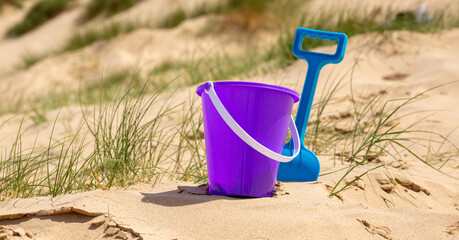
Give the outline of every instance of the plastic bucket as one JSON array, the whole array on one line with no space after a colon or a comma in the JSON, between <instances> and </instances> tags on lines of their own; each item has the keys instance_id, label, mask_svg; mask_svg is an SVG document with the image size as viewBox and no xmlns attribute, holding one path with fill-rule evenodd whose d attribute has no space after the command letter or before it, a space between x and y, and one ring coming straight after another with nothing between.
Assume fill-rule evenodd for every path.
<instances>
[{"instance_id":1,"label":"plastic bucket","mask_svg":"<svg viewBox=\"0 0 459 240\"><path fill-rule=\"evenodd\" d=\"M202 97L202 102L209 185L209 194L214 195L232 195L256 197L267 197L272 196L274 189L279 165L279 161L288 162L297 155L299 150L299 138L291 114L293 104L299 100L299 94L293 90L280 86L258 83L235 81L226 81L224 82L210 82L200 85L197 89L197 94ZM297 143L294 156L286 157L281 155L289 126L292 133L292 137Z\"/></svg>"}]
</instances>

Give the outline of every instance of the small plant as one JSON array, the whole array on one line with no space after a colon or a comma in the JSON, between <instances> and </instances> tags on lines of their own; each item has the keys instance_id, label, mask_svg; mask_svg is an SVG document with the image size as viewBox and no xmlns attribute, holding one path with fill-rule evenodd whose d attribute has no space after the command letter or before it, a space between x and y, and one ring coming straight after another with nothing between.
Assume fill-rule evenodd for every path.
<instances>
[{"instance_id":1,"label":"small plant","mask_svg":"<svg viewBox=\"0 0 459 240\"><path fill-rule=\"evenodd\" d=\"M86 170L85 174L90 176L90 181L85 184L90 188L99 187L107 189L113 186L119 186L124 187L144 180L149 181L155 178L159 178L160 171L156 171L162 161L165 153L171 144L172 138L166 133L168 129L163 129L159 127L164 118L171 112L173 108L169 103L162 105L154 118L147 120L145 118L164 89L160 89L150 97L146 98L142 98L143 93L139 92L138 98L132 100L128 98L130 90L119 97L121 99L110 108L100 106L94 110L94 115L91 117L84 115L85 122L94 140L94 149L89 160L92 168Z\"/></svg>"},{"instance_id":2,"label":"small plant","mask_svg":"<svg viewBox=\"0 0 459 240\"><path fill-rule=\"evenodd\" d=\"M41 123L47 122L47 119L46 114L43 110L43 109L34 108L31 113L30 117L34 123L35 124L37 125Z\"/></svg>"},{"instance_id":3,"label":"small plant","mask_svg":"<svg viewBox=\"0 0 459 240\"><path fill-rule=\"evenodd\" d=\"M82 153L83 145L77 143L77 138L65 138L56 142L52 142L53 133L51 133L49 144L44 149L40 148L35 144L29 149L23 149L22 142L22 122L21 122L16 139L8 154L2 155L0 162L0 200L21 197L25 198L37 195L55 195L66 193L82 189L74 177L78 172L80 165L78 161ZM54 132L55 125L54 123L52 132Z\"/></svg>"},{"instance_id":4,"label":"small plant","mask_svg":"<svg viewBox=\"0 0 459 240\"><path fill-rule=\"evenodd\" d=\"M81 84L78 90L57 90L46 95L29 99L18 99L15 101L10 101L10 105L2 106L0 108L1 112L30 112L30 117L36 123L44 122L46 118L44 113L50 109L56 109L68 106L73 104L90 105L102 102L109 102L116 101L120 92L125 91L130 88L133 88L128 92L132 95L137 95L143 85L142 80L138 73L127 70L123 70L102 76L99 80L94 80Z\"/></svg>"},{"instance_id":5,"label":"small plant","mask_svg":"<svg viewBox=\"0 0 459 240\"><path fill-rule=\"evenodd\" d=\"M306 146L318 153L327 153L334 152L337 157L349 163L349 166L333 172L320 174L325 175L345 170L347 170L331 190L330 196L333 196L347 189L354 182L369 172L381 167L386 167L382 158L387 157L395 161L400 161L402 153L420 161L441 173L456 178L445 173L440 169L447 161L434 162L429 160L429 154L425 157L421 157L421 153L411 150L414 145L423 148L429 153L432 151L431 143L442 143L441 146L449 145L455 152L459 151L458 147L451 143L448 138L437 133L413 129L417 122L403 128L398 127L403 117L396 117L397 113L407 105L417 100L426 93L444 85L427 90L409 98L385 100L387 90L383 90L376 94L359 98L354 95L351 81L351 101L353 108L349 114L344 114L336 120L322 119L322 115L326 107L335 102L342 101L342 99L335 99L333 96L342 83L342 79L334 85L330 85L329 89L324 91L320 100L313 107L313 114L316 120L312 122L306 138ZM369 164L374 166L343 186L341 184L346 177L356 169ZM420 133L435 136L438 140L431 138L420 138L415 135ZM345 129L336 128L337 124L345 127ZM449 154L450 149L446 152L441 154ZM440 154L440 148L435 153Z\"/></svg>"},{"instance_id":6,"label":"small plant","mask_svg":"<svg viewBox=\"0 0 459 240\"><path fill-rule=\"evenodd\" d=\"M13 37L20 36L36 28L47 21L53 18L65 10L68 4L72 0L43 0L36 3L28 12L24 18L21 22L15 25L7 31L6 35L9 37Z\"/></svg>"},{"instance_id":7,"label":"small plant","mask_svg":"<svg viewBox=\"0 0 459 240\"><path fill-rule=\"evenodd\" d=\"M184 10L182 9L178 9L162 20L158 25L159 28L172 28L177 26L185 20L187 19L187 16Z\"/></svg>"},{"instance_id":8,"label":"small plant","mask_svg":"<svg viewBox=\"0 0 459 240\"><path fill-rule=\"evenodd\" d=\"M188 18L193 18L215 11L214 8L211 8L204 4L202 4L193 11L188 16L182 8L175 11L155 25L148 22L112 22L100 28L94 28L79 32L78 32L71 37L63 51L68 51L80 49L97 41L109 40L123 34L125 34L141 28L150 28L154 27L165 28L172 28L177 26ZM104 1L93 1L96 2L106 2ZM130 1L134 3L139 1Z\"/></svg>"},{"instance_id":9,"label":"small plant","mask_svg":"<svg viewBox=\"0 0 459 240\"><path fill-rule=\"evenodd\" d=\"M46 58L48 54L34 54L28 53L22 57L22 62L21 69L28 69L37 63Z\"/></svg>"},{"instance_id":10,"label":"small plant","mask_svg":"<svg viewBox=\"0 0 459 240\"><path fill-rule=\"evenodd\" d=\"M93 0L87 5L86 10L86 18L91 19L102 14L107 14L105 15L110 16L128 9L140 2L142 0Z\"/></svg>"},{"instance_id":11,"label":"small plant","mask_svg":"<svg viewBox=\"0 0 459 240\"><path fill-rule=\"evenodd\" d=\"M79 126L75 134L58 140L54 140L54 130L60 114L55 119L49 139L48 145L41 147L34 145L29 149L24 149L22 143L23 132L21 123L14 143L10 150L0 155L0 201L10 198L38 196L56 196L60 194L98 189L108 189L115 186L124 187L140 182L155 182L160 180L168 171L167 167L160 165L174 154L176 144L172 144L177 131L173 123L168 127L162 124L175 107L170 100L170 95L163 95L164 88L158 90L149 97L143 97L144 86L135 98L130 98L132 89L120 92L115 103L105 104L100 103L94 107L92 115L87 115L85 109L81 106L84 119L84 125ZM161 106L154 111L150 111L159 99L161 99ZM85 125L90 132L83 131Z\"/></svg>"},{"instance_id":12,"label":"small plant","mask_svg":"<svg viewBox=\"0 0 459 240\"><path fill-rule=\"evenodd\" d=\"M99 81L94 81L83 85L79 93L78 99L72 99L71 103L72 102L77 103L79 100L81 105L89 105L100 102L111 102L117 100L120 91L126 91L132 96L137 96L138 92L146 91L143 88L144 84L141 83L141 78L138 72L132 72L128 70L121 71L115 72L102 77Z\"/></svg>"},{"instance_id":13,"label":"small plant","mask_svg":"<svg viewBox=\"0 0 459 240\"><path fill-rule=\"evenodd\" d=\"M206 4L201 4L195 8L189 13L188 14L182 9L181 8L177 9L171 13L165 18L160 21L157 25L157 27L162 28L173 28L179 25L184 21L187 19L190 19L205 15L206 14L213 13L217 13L221 11L221 5L214 6L210 6Z\"/></svg>"},{"instance_id":14,"label":"small plant","mask_svg":"<svg viewBox=\"0 0 459 240\"><path fill-rule=\"evenodd\" d=\"M276 54L277 48L273 48L265 52L259 49L252 49L241 55L231 56L227 54L216 55L201 59L177 61L166 61L157 66L151 73L154 76L158 76L159 79L164 78L165 73L173 73L177 76L180 76L181 86L187 86L210 80L214 81L227 80L237 77L245 76L249 76L266 72L268 70L280 68L286 65L276 62Z\"/></svg>"}]
</instances>

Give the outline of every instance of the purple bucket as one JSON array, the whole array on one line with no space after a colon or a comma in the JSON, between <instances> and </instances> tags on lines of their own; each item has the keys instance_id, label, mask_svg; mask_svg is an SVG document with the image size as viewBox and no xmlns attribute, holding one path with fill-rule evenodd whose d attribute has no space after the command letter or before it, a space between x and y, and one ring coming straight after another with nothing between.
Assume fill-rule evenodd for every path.
<instances>
[{"instance_id":1,"label":"purple bucket","mask_svg":"<svg viewBox=\"0 0 459 240\"><path fill-rule=\"evenodd\" d=\"M257 197L269 197L273 194L279 163L267 157L244 142L228 125L217 110L209 95L204 91L210 87L208 83L200 85L197 89L197 94L202 97L202 102L209 185L209 194L214 195L231 195ZM281 155L289 125L293 104L299 100L299 94L293 90L283 87L268 84L236 81L213 82L213 88L223 106L242 129L255 140L273 152Z\"/></svg>"}]
</instances>

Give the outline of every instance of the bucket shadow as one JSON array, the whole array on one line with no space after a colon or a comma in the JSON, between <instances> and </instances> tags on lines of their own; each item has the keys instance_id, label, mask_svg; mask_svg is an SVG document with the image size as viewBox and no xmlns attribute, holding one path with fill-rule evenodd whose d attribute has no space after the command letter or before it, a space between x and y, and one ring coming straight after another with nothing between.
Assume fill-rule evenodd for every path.
<instances>
[{"instance_id":1,"label":"bucket shadow","mask_svg":"<svg viewBox=\"0 0 459 240\"><path fill-rule=\"evenodd\" d=\"M144 196L141 201L146 203L150 203L163 206L171 207L175 207L191 205L199 204L211 201L220 200L232 200L251 199L251 197L230 196L216 195L209 195L205 185L201 185L199 186L178 186L178 189L176 190L169 191L157 193L140 193Z\"/></svg>"}]
</instances>

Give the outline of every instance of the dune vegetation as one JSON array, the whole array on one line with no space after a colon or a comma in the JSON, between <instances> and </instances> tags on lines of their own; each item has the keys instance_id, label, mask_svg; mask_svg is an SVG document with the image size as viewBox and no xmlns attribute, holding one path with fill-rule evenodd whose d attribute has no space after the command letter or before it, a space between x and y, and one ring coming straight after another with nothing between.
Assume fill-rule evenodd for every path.
<instances>
[{"instance_id":1,"label":"dune vegetation","mask_svg":"<svg viewBox=\"0 0 459 240\"><path fill-rule=\"evenodd\" d=\"M6 34L9 37L15 37L20 36L34 29L48 21L64 11L71 0L43 0L36 3L28 12L22 21L18 23L9 29Z\"/></svg>"},{"instance_id":2,"label":"dune vegetation","mask_svg":"<svg viewBox=\"0 0 459 240\"><path fill-rule=\"evenodd\" d=\"M2 114L11 113L32 116L34 123L53 122L53 129L47 146L23 147L22 135L26 130L20 124L13 146L0 154L0 200L48 195L55 196L60 194L116 187L125 187L141 182L156 182L169 177L186 181L205 182L207 178L202 130L202 118L197 97L191 98L185 103L172 102L170 89L178 90L210 80L215 81L257 76L290 66L296 59L291 52L295 27L300 26L330 31L345 32L349 37L372 33L388 35L395 31L434 32L459 26L459 18L443 15L426 16L421 19L416 17L416 12L388 13L377 11L363 17L348 13L333 17L337 21L326 21L331 17L326 14L313 18L301 11L288 14L295 6L284 6L274 1L253 0L249 1L231 0L216 6L203 5L191 10L177 9L158 22L111 22L92 27L90 20L99 16L108 17L134 7L139 1L111 1L93 0L85 7L89 26L76 32L60 50L42 56L30 55L23 58L25 71L48 57L79 50L97 43L106 42L139 29L163 29L174 28L188 20L208 15L221 17L221 21L212 22L207 28L216 30L226 24L236 24L241 31L260 31L268 29L275 32L275 43L270 46L258 46L241 54L208 56L203 58L165 61L148 70L147 76L139 73L138 69L129 69L107 74L95 82L81 85L78 91L71 90L52 93L30 100L29 104L22 102L10 103L9 107L1 110ZM347 166L341 169L342 177L330 191L330 196L335 196L371 170L386 167L382 155L399 162L399 157L393 152L394 146L405 151L412 157L443 174L442 168L447 160L438 162L411 150L413 144L438 154L453 155L459 153L459 149L445 136L431 132L423 132L442 140L411 137L412 133L423 131L415 128L416 124L402 128L397 125L398 112L434 88L404 99L388 99L384 91L364 99L351 91L352 115L339 119L348 127L344 130L336 130L337 120L321 118L326 107L339 100L333 94L341 87L342 79L329 82L327 89L313 107L311 124L306 139L306 145L317 154L333 153L341 161L346 162ZM28 12L22 21L8 30L7 36L12 37L20 36L48 21L68 8L70 0L43 0L36 3ZM57 139L53 136L55 124L60 118L48 119L45 112L61 109L70 106L79 106L84 120L77 128L75 133L61 139ZM303 43L303 50L309 50L334 43L311 38ZM370 164L371 168L345 184L341 181L357 168ZM430 147L432 141L441 141L452 149L445 153ZM182 119L163 128L165 122L177 115ZM162 105L154 115L146 115L152 107ZM12 1L0 1L0 6Z\"/></svg>"},{"instance_id":3,"label":"dune vegetation","mask_svg":"<svg viewBox=\"0 0 459 240\"><path fill-rule=\"evenodd\" d=\"M117 0L110 0L106 1L102 0L93 0L87 5L86 10L86 12L87 16L91 18L97 16L101 14L105 14L109 16L125 10L128 9L141 1L139 0L129 0L125 1Z\"/></svg>"}]
</instances>

